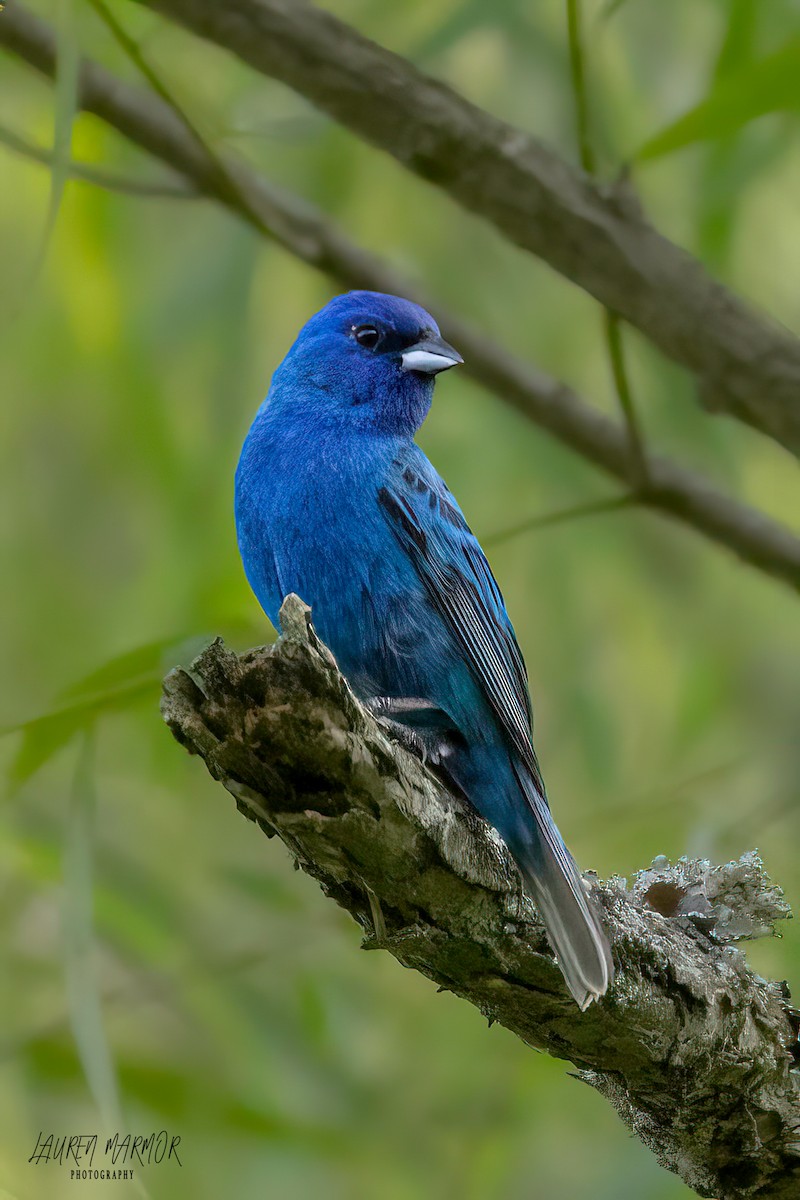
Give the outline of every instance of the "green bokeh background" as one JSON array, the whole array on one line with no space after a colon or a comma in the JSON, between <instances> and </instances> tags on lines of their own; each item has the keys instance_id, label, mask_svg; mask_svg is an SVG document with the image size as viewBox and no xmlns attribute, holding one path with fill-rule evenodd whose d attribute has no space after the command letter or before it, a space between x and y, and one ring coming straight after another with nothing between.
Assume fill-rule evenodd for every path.
<instances>
[{"instance_id":1,"label":"green bokeh background","mask_svg":"<svg viewBox=\"0 0 800 1200\"><path fill-rule=\"evenodd\" d=\"M285 851L238 817L230 800L171 740L158 716L159 675L190 652L189 640L225 631L238 648L272 637L239 568L232 518L232 478L240 444L274 369L302 323L338 289L209 203L124 197L70 181L35 281L48 208L49 171L0 147L0 360L3 724L51 715L0 745L12 785L0 811L0 1194L25 1199L144 1194L127 1184L69 1183L65 1169L27 1164L38 1132L167 1129L181 1135L182 1168L164 1165L140 1174L150 1197L511 1200L557 1196L578 1200L678 1200L691 1194L630 1137L609 1107L558 1063L530 1051L468 1007L382 954L361 954L357 929L291 864ZM531 532L489 550L531 671L539 750L558 820L580 863L629 875L656 855L703 854L720 861L757 846L794 905L800 903L798 795L800 636L796 595L683 528L646 512L624 510ZM128 3L112 6L209 136L323 208L356 239L385 255L447 304L611 413L616 411L596 303L282 89ZM800 327L797 114L783 111L633 168L635 182L655 223L791 329ZM629 0L621 5L586 4L592 122L601 168L609 176L652 135L702 98L720 71L734 70L800 36L800 5L794 0ZM337 0L328 7L488 108L576 156L563 3ZM613 485L456 371L442 381L421 441L482 538L535 515L613 494ZM630 375L647 438L736 494L800 529L796 465L772 443L699 409L689 380L628 331ZM46 147L53 135L53 90L10 57L0 53L1 120ZM94 118L77 119L72 153L141 180L165 175ZM85 50L134 82L137 74L86 5L62 5ZM758 970L800 986L800 930L787 925L784 936L747 949Z\"/></svg>"}]
</instances>

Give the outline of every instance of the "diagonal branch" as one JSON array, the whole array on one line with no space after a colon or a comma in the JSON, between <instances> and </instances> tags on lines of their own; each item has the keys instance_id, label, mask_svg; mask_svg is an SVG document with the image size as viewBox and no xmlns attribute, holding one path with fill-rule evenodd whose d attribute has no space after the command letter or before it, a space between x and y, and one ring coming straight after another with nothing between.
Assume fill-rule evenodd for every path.
<instances>
[{"instance_id":1,"label":"diagonal branch","mask_svg":"<svg viewBox=\"0 0 800 1200\"><path fill-rule=\"evenodd\" d=\"M800 540L787 529L756 510L719 492L703 477L662 456L649 452L647 486L640 490L625 428L581 400L570 388L510 354L460 318L447 312L401 278L385 263L357 246L313 207L267 182L264 178L226 155L210 155L169 105L153 94L125 83L92 61L84 61L80 77L79 106L109 123L132 142L166 163L199 193L219 203L302 260L335 279L341 286L366 288L407 295L435 311L446 334L463 353L473 378L585 459L623 483L642 505L673 518L729 549L742 560L800 591ZM42 21L18 8L5 10L0 21L0 43L49 78L53 76L56 50L52 33Z\"/></svg>"},{"instance_id":2,"label":"diagonal branch","mask_svg":"<svg viewBox=\"0 0 800 1200\"><path fill-rule=\"evenodd\" d=\"M595 887L605 912L619 973L611 994L583 1015L569 999L533 907L522 895L514 867L503 845L465 801L452 797L419 762L390 740L354 697L309 624L309 611L296 596L286 599L280 616L284 633L276 645L237 656L216 640L187 671L176 669L165 679L163 713L174 734L234 796L242 813L285 842L298 864L362 925L365 949L384 949L515 1033L527 1044L572 1061L660 1160L700 1194L726 1200L790 1200L800 1189L799 1013L788 1005L785 985L771 984L750 971L731 941L766 934L789 911L753 853L718 869L703 861L656 862L628 888L620 878Z\"/></svg>"},{"instance_id":3,"label":"diagonal branch","mask_svg":"<svg viewBox=\"0 0 800 1200\"><path fill-rule=\"evenodd\" d=\"M800 342L711 277L697 260L659 234L644 218L627 186L603 185L573 167L537 139L483 111L397 55L372 42L333 15L299 0L138 0L201 36L231 51L253 68L288 85L356 134L384 150L466 208L486 218L511 241L538 256L640 330L667 355L696 374L705 406L736 416L800 455Z\"/></svg>"}]
</instances>

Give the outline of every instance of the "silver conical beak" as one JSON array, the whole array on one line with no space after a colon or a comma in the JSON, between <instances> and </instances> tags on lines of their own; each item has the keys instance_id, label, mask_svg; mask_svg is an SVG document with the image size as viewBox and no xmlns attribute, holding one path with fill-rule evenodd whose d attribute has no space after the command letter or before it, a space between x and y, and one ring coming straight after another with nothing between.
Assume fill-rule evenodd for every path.
<instances>
[{"instance_id":1,"label":"silver conical beak","mask_svg":"<svg viewBox=\"0 0 800 1200\"><path fill-rule=\"evenodd\" d=\"M419 372L425 374L435 375L463 362L461 355L440 336L431 334L405 350L400 358L403 370Z\"/></svg>"}]
</instances>

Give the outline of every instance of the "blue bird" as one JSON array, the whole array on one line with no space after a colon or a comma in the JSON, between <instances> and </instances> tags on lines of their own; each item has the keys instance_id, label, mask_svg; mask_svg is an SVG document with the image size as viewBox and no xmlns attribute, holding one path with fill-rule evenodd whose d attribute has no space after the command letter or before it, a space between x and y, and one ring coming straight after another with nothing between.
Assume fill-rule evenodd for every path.
<instances>
[{"instance_id":1,"label":"blue bird","mask_svg":"<svg viewBox=\"0 0 800 1200\"><path fill-rule=\"evenodd\" d=\"M379 293L356 291L337 297L308 321L277 371L245 441L236 475L235 510L239 547L250 586L274 626L284 597L294 592L311 606L314 625L357 695L379 715L394 722L438 764L505 841L540 912L569 990L582 1009L605 993L614 974L609 945L592 900L552 818L532 741L532 716L525 665L497 583L452 494L413 439L431 407L435 375L464 361L442 338L433 317L414 303Z\"/></svg>"}]
</instances>

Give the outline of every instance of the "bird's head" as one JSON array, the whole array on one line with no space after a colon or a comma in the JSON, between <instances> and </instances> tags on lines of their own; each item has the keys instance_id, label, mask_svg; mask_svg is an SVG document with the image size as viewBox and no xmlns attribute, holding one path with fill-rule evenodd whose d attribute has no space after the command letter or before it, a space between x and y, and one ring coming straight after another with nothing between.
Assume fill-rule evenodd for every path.
<instances>
[{"instance_id":1,"label":"bird's head","mask_svg":"<svg viewBox=\"0 0 800 1200\"><path fill-rule=\"evenodd\" d=\"M293 408L306 424L348 425L383 433L412 435L422 423L431 405L434 376L464 360L441 336L433 318L421 306L394 296L369 291L354 291L336 297L306 323L274 377L268 403Z\"/></svg>"}]
</instances>

